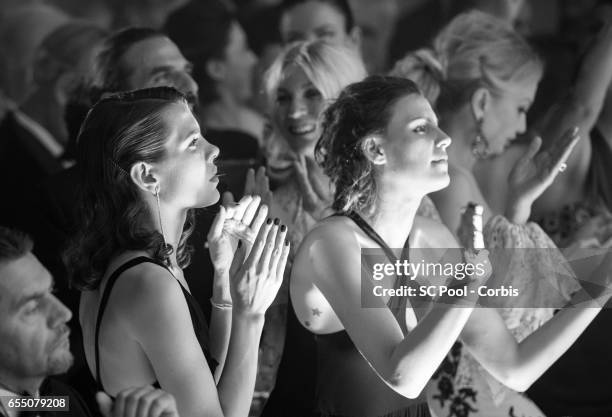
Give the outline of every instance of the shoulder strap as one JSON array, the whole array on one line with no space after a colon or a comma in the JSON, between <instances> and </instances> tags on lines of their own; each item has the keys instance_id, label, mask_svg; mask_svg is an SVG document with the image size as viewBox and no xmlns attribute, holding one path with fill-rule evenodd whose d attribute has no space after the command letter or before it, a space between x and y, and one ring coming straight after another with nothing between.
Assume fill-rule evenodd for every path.
<instances>
[{"instance_id":1,"label":"shoulder strap","mask_svg":"<svg viewBox=\"0 0 612 417\"><path fill-rule=\"evenodd\" d=\"M356 225L367 235L378 244L385 253L390 262L394 264L398 259L395 254L380 235L373 229L371 225L356 212L351 211L344 214L340 213L337 215L345 215L355 222ZM392 311L404 334L408 332L406 324L405 311L408 306L408 301L407 297L391 297L387 304L388 308ZM401 255L401 259L409 260L409 235L405 242ZM397 289L401 287L402 283L400 279L396 277L393 287ZM412 281L408 281L407 285L414 285Z\"/></svg>"},{"instance_id":2,"label":"shoulder strap","mask_svg":"<svg viewBox=\"0 0 612 417\"><path fill-rule=\"evenodd\" d=\"M385 253L390 262L394 263L397 261L397 257L381 236L376 232L366 220L357 213L353 211L351 211L347 213L346 212L346 216L352 219L357 225L361 229L373 240L378 244ZM408 255L409 245L409 235L404 244L402 254L401 253L402 258Z\"/></svg>"},{"instance_id":3,"label":"shoulder strap","mask_svg":"<svg viewBox=\"0 0 612 417\"><path fill-rule=\"evenodd\" d=\"M95 379L99 389L104 391L101 379L100 372L99 349L98 345L99 343L99 332L102 319L109 298L114 285L121 274L127 270L139 264L147 262L159 265L167 269L167 267L162 263L152 258L144 256L139 256L126 262L117 268L110 276L104 289L98 310L95 331L95 364L96 370Z\"/></svg>"}]
</instances>

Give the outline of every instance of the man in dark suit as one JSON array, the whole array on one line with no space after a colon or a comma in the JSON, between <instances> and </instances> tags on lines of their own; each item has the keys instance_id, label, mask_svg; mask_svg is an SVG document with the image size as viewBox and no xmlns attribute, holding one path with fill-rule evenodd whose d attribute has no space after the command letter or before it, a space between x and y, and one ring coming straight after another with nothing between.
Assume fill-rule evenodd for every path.
<instances>
[{"instance_id":1,"label":"man in dark suit","mask_svg":"<svg viewBox=\"0 0 612 417\"><path fill-rule=\"evenodd\" d=\"M72 364L73 358L70 352L68 321L72 313L53 294L53 278L31 252L33 244L28 236L20 232L0 226L0 416L15 417L19 415L55 415L67 417L92 415L79 395L70 387L51 377L66 372ZM135 415L138 408L149 412L148 417L159 416L177 416L176 407L173 396L149 386L120 393L117 397L117 401L113 406L108 396L101 396L98 400L102 410L106 416L119 414L125 417ZM67 397L67 409L63 411L55 410L33 412L20 409L17 398L60 396ZM124 407L129 402L136 403L137 407Z\"/></svg>"}]
</instances>

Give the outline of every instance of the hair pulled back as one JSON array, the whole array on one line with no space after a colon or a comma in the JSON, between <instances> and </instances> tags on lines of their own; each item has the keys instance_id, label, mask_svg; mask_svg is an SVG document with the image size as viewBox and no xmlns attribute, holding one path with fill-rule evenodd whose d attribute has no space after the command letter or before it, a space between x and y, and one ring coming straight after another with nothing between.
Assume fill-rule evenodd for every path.
<instances>
[{"instance_id":1,"label":"hair pulled back","mask_svg":"<svg viewBox=\"0 0 612 417\"><path fill-rule=\"evenodd\" d=\"M475 10L457 15L435 38L431 49L427 48L410 53L396 64L390 74L411 79L418 84L426 98L441 112L451 111L465 104L478 88L485 87L493 93L499 93L509 90L516 82L540 78L543 70L542 61L531 47L507 22L482 12Z\"/></svg>"},{"instance_id":2,"label":"hair pulled back","mask_svg":"<svg viewBox=\"0 0 612 417\"><path fill-rule=\"evenodd\" d=\"M169 106L182 105L189 110L185 96L169 86L146 89L110 95L97 102L89 112L80 131L77 146L77 163L80 185L77 195L78 219L77 228L78 232L64 255L71 277L71 283L78 289L85 290L97 288L112 257L123 251L132 250L145 250L154 258L167 264L175 248L164 243L164 237L153 228L157 223L156 213L151 213L130 176L131 167L138 162L156 163L166 156L164 145L168 136L168 129L163 114ZM182 268L189 263L190 251L186 246L187 237L192 233L193 215L190 211L177 248L177 261Z\"/></svg>"},{"instance_id":3,"label":"hair pulled back","mask_svg":"<svg viewBox=\"0 0 612 417\"><path fill-rule=\"evenodd\" d=\"M422 95L414 81L403 78L389 76L376 75L367 77L363 81L351 84L342 91L337 99L324 112L322 124L322 135L316 146L315 153L317 160L336 188L332 208L338 212L357 211L370 216L377 210L377 184L373 163L365 156L363 146L369 135L384 133L391 118L394 105L400 99L411 94Z\"/></svg>"}]
</instances>

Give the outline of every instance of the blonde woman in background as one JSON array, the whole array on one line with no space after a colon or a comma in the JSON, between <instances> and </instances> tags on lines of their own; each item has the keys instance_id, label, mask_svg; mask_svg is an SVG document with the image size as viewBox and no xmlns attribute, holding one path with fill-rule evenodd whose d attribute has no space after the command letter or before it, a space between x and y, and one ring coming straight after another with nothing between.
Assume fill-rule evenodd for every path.
<instances>
[{"instance_id":1,"label":"blonde woman in background","mask_svg":"<svg viewBox=\"0 0 612 417\"><path fill-rule=\"evenodd\" d=\"M397 63L392 73L416 80L440 115L441 125L454 139L449 155L450 187L431 195L444 222L453 231L457 230L461 208L471 201L484 205L485 243L489 250L500 248L538 248L543 250L515 251L507 272L511 271L511 283L521 294L519 301L508 297L494 300L506 326L521 345L530 345L535 329L550 330L541 326L552 318L555 306L562 306L579 287L571 271L556 273L556 266L565 261L553 242L536 224L527 222L532 204L546 189L563 168L572 149L578 140L578 129L569 129L545 151L538 153L542 139L535 137L515 165L503 187L507 189L508 199L503 213L491 210L477 183L473 170L478 160L501 154L515 137L526 132L526 113L532 103L542 72L542 63L530 46L505 22L481 12L472 11L458 16L445 27L434 40L432 49L419 49ZM554 360L533 368L539 370L518 384L496 374L468 343L469 350L457 348L449 355L446 365L439 370L428 394L431 406L441 415L462 416L506 416L511 412L517 415L542 416L536 406L513 390L524 391ZM556 350L556 358L569 347L567 334ZM584 328L575 327L570 339L575 340ZM492 264L495 269L495 256L493 251ZM529 355L525 349L519 356Z\"/></svg>"},{"instance_id":2,"label":"blonde woman in background","mask_svg":"<svg viewBox=\"0 0 612 417\"><path fill-rule=\"evenodd\" d=\"M314 159L314 149L321 133L320 121L322 112L347 84L364 79L366 72L362 60L354 49L320 40L292 43L276 59L266 74L265 87L273 129L269 140L268 173L279 182L270 202L270 211L288 225L288 239L295 245L299 245L305 235L317 221L330 214L331 187L328 179ZM263 352L263 366L260 372L269 374L267 384L272 386L282 356L286 332L287 338L280 380L265 413L295 413L307 402L306 397L312 390L298 384L307 384L314 378L305 376L298 382L292 375L296 373L310 373L314 368L314 343L311 335L299 325L289 304L288 295L288 272L284 284L268 315L268 321L262 342ZM288 409L272 411L275 407L282 407L287 404ZM289 266L294 255L292 251L289 258Z\"/></svg>"}]
</instances>

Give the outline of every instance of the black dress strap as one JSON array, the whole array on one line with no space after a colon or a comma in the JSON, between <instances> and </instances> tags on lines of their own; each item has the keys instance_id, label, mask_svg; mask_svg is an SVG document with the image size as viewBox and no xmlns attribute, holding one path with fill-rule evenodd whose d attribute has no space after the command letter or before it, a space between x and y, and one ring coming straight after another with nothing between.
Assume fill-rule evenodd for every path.
<instances>
[{"instance_id":1,"label":"black dress strap","mask_svg":"<svg viewBox=\"0 0 612 417\"><path fill-rule=\"evenodd\" d=\"M398 260L395 254L380 235L376 232L366 220L357 213L353 211L351 211L344 214L352 220L373 240L380 246L385 253L390 262L394 263ZM402 259L405 256L408 260L409 242L410 237L409 235L404 244L401 256Z\"/></svg>"},{"instance_id":2,"label":"black dress strap","mask_svg":"<svg viewBox=\"0 0 612 417\"><path fill-rule=\"evenodd\" d=\"M372 227L367 221L357 213L353 211L343 213L336 213L336 215L349 217L360 229L380 246L391 263L394 264L399 260L393 251L384 240ZM405 311L408 305L408 301L407 297L391 297L388 302L387 305L396 318L405 335L408 331L405 316ZM410 236L408 236L405 242L400 256L401 260L409 260L409 244ZM396 290L402 286L402 281L397 276L393 286ZM406 284L411 285L413 281L410 281Z\"/></svg>"},{"instance_id":3,"label":"black dress strap","mask_svg":"<svg viewBox=\"0 0 612 417\"><path fill-rule=\"evenodd\" d=\"M110 276L103 292L98 311L95 330L95 366L96 370L95 379L97 386L99 390L105 391L102 384L100 373L99 348L98 349L99 339L99 332L102 319L105 310L112 290L119 276L127 270L137 265L147 262L156 264L166 269L168 269L164 264L154 259L144 256L139 256L126 262L117 268ZM153 385L159 388L157 380Z\"/></svg>"}]
</instances>

